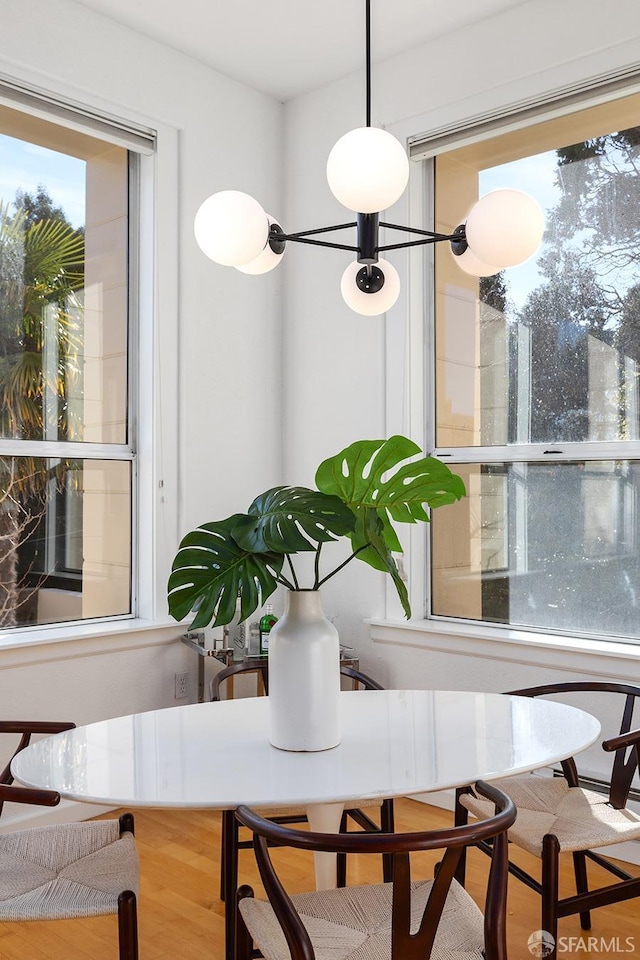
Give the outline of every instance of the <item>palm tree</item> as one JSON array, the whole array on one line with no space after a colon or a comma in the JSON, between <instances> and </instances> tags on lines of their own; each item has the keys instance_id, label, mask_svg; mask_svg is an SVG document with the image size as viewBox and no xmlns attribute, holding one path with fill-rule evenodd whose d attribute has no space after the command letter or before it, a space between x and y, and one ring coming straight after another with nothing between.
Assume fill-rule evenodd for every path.
<instances>
[{"instance_id":1,"label":"palm tree","mask_svg":"<svg viewBox=\"0 0 640 960\"><path fill-rule=\"evenodd\" d=\"M84 284L84 233L74 230L59 209L51 208L52 217L36 218L32 198L22 194L12 214L9 204L0 201L0 438L11 440L79 439L79 427L68 398L77 394L81 378L82 314L81 292ZM0 458L0 627L12 626L24 619L21 613L31 591L21 592L28 571L19 571L19 548L32 536L46 509L47 501L66 468L59 460L51 467L47 459L19 455ZM47 212L48 194L39 187L40 208Z\"/></svg>"}]
</instances>

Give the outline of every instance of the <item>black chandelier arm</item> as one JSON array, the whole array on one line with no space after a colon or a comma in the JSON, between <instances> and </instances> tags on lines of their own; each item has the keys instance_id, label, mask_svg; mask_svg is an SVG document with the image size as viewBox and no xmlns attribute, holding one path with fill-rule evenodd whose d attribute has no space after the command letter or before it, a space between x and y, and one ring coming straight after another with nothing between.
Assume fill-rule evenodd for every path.
<instances>
[{"instance_id":1,"label":"black chandelier arm","mask_svg":"<svg viewBox=\"0 0 640 960\"><path fill-rule=\"evenodd\" d=\"M351 222L286 234L274 225L270 229L270 239L284 246L284 241L289 241L342 250L362 254L361 246L364 241L364 227L371 218L375 217L377 221L377 214L358 214L359 222ZM444 241L464 242L464 227L460 226L450 235L385 222L376 222L371 237L370 249L371 261L378 253ZM378 227L419 235L422 239L393 244L379 245L375 243ZM321 234L349 229L358 227L358 238L360 242L355 246L311 238Z\"/></svg>"},{"instance_id":2,"label":"black chandelier arm","mask_svg":"<svg viewBox=\"0 0 640 960\"><path fill-rule=\"evenodd\" d=\"M443 235L437 234L420 240L408 241L401 243L378 246L376 252L383 252L393 250L404 249L422 245L433 244L442 241L460 242L460 236L456 234L450 235Z\"/></svg>"},{"instance_id":3,"label":"black chandelier arm","mask_svg":"<svg viewBox=\"0 0 640 960\"><path fill-rule=\"evenodd\" d=\"M278 235L278 239L281 240L310 244L326 248L330 248L344 250L357 253L359 249L356 245L349 245L332 242L313 239L306 236L290 235Z\"/></svg>"},{"instance_id":4,"label":"black chandelier arm","mask_svg":"<svg viewBox=\"0 0 640 960\"><path fill-rule=\"evenodd\" d=\"M359 249L357 245L349 245L315 239L311 239L312 236L320 234L348 229L356 227L356 222L340 224L325 227L302 231L296 233L288 234L278 232L276 235L272 226L269 236L280 242L285 241L300 242L327 248L339 249L357 253Z\"/></svg>"},{"instance_id":5,"label":"black chandelier arm","mask_svg":"<svg viewBox=\"0 0 640 960\"><path fill-rule=\"evenodd\" d=\"M464 226L457 227L455 232L451 235L442 234L436 232L383 222L379 222L379 226L388 229L420 235L429 238L433 241L448 240L460 240L465 239ZM378 249L391 249L388 247L381 247ZM423 242L429 242L428 240Z\"/></svg>"},{"instance_id":6,"label":"black chandelier arm","mask_svg":"<svg viewBox=\"0 0 640 960\"><path fill-rule=\"evenodd\" d=\"M284 240L293 240L293 241L322 233L337 231L356 227L356 221L347 223L301 231L290 234L278 233L278 238Z\"/></svg>"}]
</instances>

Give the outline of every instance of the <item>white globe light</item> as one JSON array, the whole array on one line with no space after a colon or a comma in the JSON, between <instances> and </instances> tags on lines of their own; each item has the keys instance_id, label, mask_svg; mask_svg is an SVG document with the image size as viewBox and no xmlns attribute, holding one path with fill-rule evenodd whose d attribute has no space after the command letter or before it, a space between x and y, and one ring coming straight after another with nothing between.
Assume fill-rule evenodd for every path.
<instances>
[{"instance_id":1,"label":"white globe light","mask_svg":"<svg viewBox=\"0 0 640 960\"><path fill-rule=\"evenodd\" d=\"M205 200L197 211L194 223L194 230L197 243L205 255L213 261L223 265L238 266L248 263L256 258L264 248L268 235L268 218L260 204L252 197L240 191L229 190L216 193Z\"/></svg>"},{"instance_id":2,"label":"white globe light","mask_svg":"<svg viewBox=\"0 0 640 960\"><path fill-rule=\"evenodd\" d=\"M476 257L485 264L497 264L501 268L513 266L523 262L535 253L541 241L544 230L544 217L538 202L523 192L511 189L500 189L488 193L475 203L469 213L465 227L467 243Z\"/></svg>"},{"instance_id":3,"label":"white globe light","mask_svg":"<svg viewBox=\"0 0 640 960\"><path fill-rule=\"evenodd\" d=\"M500 272L501 268L483 263L473 252L468 246L467 249L460 255L452 254L454 262L461 270L470 275L477 277L491 276Z\"/></svg>"},{"instance_id":4,"label":"white globe light","mask_svg":"<svg viewBox=\"0 0 640 960\"><path fill-rule=\"evenodd\" d=\"M391 263L380 258L374 266L379 268L384 275L384 284L378 292L370 293L360 289L356 281L357 274L363 269L363 265L357 261L350 263L344 272L341 281L341 293L347 305L355 312L365 316L374 316L384 313L394 305L400 293L400 281L398 273Z\"/></svg>"},{"instance_id":5,"label":"white globe light","mask_svg":"<svg viewBox=\"0 0 640 960\"><path fill-rule=\"evenodd\" d=\"M271 247L267 238L265 246L257 257L253 260L235 268L246 274L257 275L266 273L275 268L280 262L284 254L284 250L280 253L276 253ZM280 224L271 216L267 214L269 227L274 224L280 228Z\"/></svg>"},{"instance_id":6,"label":"white globe light","mask_svg":"<svg viewBox=\"0 0 640 960\"><path fill-rule=\"evenodd\" d=\"M327 178L332 193L348 209L362 213L373 213L382 211L395 203L405 190L409 175L409 161L403 145L387 131L373 127L361 127L353 130L341 137L331 150L327 163Z\"/></svg>"}]
</instances>

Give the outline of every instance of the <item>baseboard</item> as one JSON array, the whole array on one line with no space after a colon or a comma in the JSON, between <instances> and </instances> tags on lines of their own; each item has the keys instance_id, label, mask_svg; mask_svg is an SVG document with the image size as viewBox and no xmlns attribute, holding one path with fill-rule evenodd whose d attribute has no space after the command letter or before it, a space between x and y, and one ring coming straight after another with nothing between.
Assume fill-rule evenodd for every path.
<instances>
[{"instance_id":1,"label":"baseboard","mask_svg":"<svg viewBox=\"0 0 640 960\"><path fill-rule=\"evenodd\" d=\"M100 815L107 813L116 808L109 806L81 803L68 800L61 800L60 804L53 808L33 807L22 804L5 804L0 821L0 833L6 833L36 827L87 820Z\"/></svg>"}]
</instances>

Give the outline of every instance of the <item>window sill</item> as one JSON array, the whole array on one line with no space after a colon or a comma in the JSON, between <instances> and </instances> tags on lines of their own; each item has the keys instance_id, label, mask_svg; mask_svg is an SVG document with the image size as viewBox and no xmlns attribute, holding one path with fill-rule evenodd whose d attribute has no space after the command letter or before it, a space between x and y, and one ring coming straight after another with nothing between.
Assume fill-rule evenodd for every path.
<instances>
[{"instance_id":1,"label":"window sill","mask_svg":"<svg viewBox=\"0 0 640 960\"><path fill-rule=\"evenodd\" d=\"M636 682L640 681L640 644L611 640L591 640L509 629L501 629L468 623L428 620L403 622L371 619L367 621L370 625L372 641L377 643L442 651L451 654L558 669L598 677L624 678Z\"/></svg>"},{"instance_id":2,"label":"window sill","mask_svg":"<svg viewBox=\"0 0 640 960\"><path fill-rule=\"evenodd\" d=\"M72 656L81 656L110 653L134 647L156 646L172 642L186 631L185 625L172 620L150 620L139 618L34 627L0 633L0 656L3 667ZM68 644L73 644L73 651L68 649Z\"/></svg>"}]
</instances>

